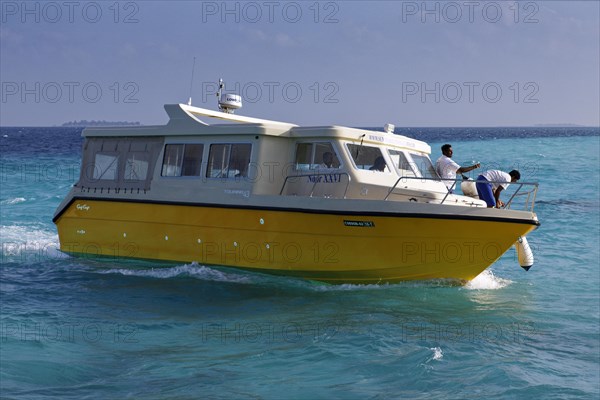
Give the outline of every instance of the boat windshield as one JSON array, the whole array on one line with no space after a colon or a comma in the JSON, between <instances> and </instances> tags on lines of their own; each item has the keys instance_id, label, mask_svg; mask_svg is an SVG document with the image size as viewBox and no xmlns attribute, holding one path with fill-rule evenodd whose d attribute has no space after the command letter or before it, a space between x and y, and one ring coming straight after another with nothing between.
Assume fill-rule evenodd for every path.
<instances>
[{"instance_id":1,"label":"boat windshield","mask_svg":"<svg viewBox=\"0 0 600 400\"><path fill-rule=\"evenodd\" d=\"M417 169L422 178L440 179L430 159L425 155L420 155L412 153L410 154L414 162L412 165Z\"/></svg>"},{"instance_id":2,"label":"boat windshield","mask_svg":"<svg viewBox=\"0 0 600 400\"><path fill-rule=\"evenodd\" d=\"M347 144L348 150L355 164L358 169L368 170L373 167L377 158L382 156L380 148L371 146L367 146L351 144Z\"/></svg>"},{"instance_id":3,"label":"boat windshield","mask_svg":"<svg viewBox=\"0 0 600 400\"><path fill-rule=\"evenodd\" d=\"M412 168L411 169L411 164L407 159L403 152L395 150L389 150L388 152L398 172L401 177L415 177L416 175Z\"/></svg>"}]
</instances>

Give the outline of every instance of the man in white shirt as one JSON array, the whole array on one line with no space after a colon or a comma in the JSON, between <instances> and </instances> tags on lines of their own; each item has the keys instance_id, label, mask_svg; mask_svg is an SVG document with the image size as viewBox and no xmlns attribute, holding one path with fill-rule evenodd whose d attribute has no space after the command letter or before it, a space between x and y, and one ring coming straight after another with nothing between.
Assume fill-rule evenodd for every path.
<instances>
[{"instance_id":1,"label":"man in white shirt","mask_svg":"<svg viewBox=\"0 0 600 400\"><path fill-rule=\"evenodd\" d=\"M481 167L479 163L466 167L462 167L452 160L453 151L450 144L445 144L441 147L442 155L436 162L436 170L439 176L440 176L450 192L452 193L455 185L456 175L465 173Z\"/></svg>"},{"instance_id":2,"label":"man in white shirt","mask_svg":"<svg viewBox=\"0 0 600 400\"><path fill-rule=\"evenodd\" d=\"M490 208L494 207L499 208L504 206L504 204L499 198L501 191L507 189L510 183L518 181L520 178L520 174L518 170L513 170L508 173L497 170L488 170L478 176L476 184L477 191L480 199L484 200Z\"/></svg>"},{"instance_id":3,"label":"man in white shirt","mask_svg":"<svg viewBox=\"0 0 600 400\"><path fill-rule=\"evenodd\" d=\"M323 153L323 164L322 162L319 166L319 168L334 168L333 165L333 161L334 161L332 153L328 151L328 152Z\"/></svg>"}]
</instances>

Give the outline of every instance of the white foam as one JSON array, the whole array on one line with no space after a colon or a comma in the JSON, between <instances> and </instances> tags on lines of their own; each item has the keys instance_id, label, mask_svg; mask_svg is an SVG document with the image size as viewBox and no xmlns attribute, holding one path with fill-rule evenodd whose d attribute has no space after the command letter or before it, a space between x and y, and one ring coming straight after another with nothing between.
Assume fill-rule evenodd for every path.
<instances>
[{"instance_id":1,"label":"white foam","mask_svg":"<svg viewBox=\"0 0 600 400\"><path fill-rule=\"evenodd\" d=\"M511 284L513 282L510 280L501 278L495 276L491 270L485 270L475 278L466 284L463 288L470 290L494 290L501 289Z\"/></svg>"},{"instance_id":2,"label":"white foam","mask_svg":"<svg viewBox=\"0 0 600 400\"><path fill-rule=\"evenodd\" d=\"M0 236L3 242L27 243L38 243L47 244L51 243L55 244L58 243L58 236L56 232L32 226L12 225L2 225L0 228Z\"/></svg>"},{"instance_id":3,"label":"white foam","mask_svg":"<svg viewBox=\"0 0 600 400\"><path fill-rule=\"evenodd\" d=\"M388 288L393 285L386 283L384 284L345 284L335 285L323 284L313 287L318 291L345 291L368 290L379 290Z\"/></svg>"},{"instance_id":4,"label":"white foam","mask_svg":"<svg viewBox=\"0 0 600 400\"><path fill-rule=\"evenodd\" d=\"M66 256L58 250L59 244L57 232L30 226L10 225L8 226L2 225L0 228L0 234L2 253L3 257L20 257L26 259L31 259L31 257L44 258L64 258Z\"/></svg>"},{"instance_id":5,"label":"white foam","mask_svg":"<svg viewBox=\"0 0 600 400\"><path fill-rule=\"evenodd\" d=\"M319 286L315 286L315 289L321 291L345 291L378 290L384 290L398 288L415 288L446 287L454 287L462 285L460 281L453 279L431 279L429 280L416 280L404 281L393 283L386 282L367 284L323 284Z\"/></svg>"},{"instance_id":6,"label":"white foam","mask_svg":"<svg viewBox=\"0 0 600 400\"><path fill-rule=\"evenodd\" d=\"M433 355L432 360L436 360L437 361L442 359L443 357L443 353L441 348L439 347L429 348L433 351Z\"/></svg>"},{"instance_id":7,"label":"white foam","mask_svg":"<svg viewBox=\"0 0 600 400\"><path fill-rule=\"evenodd\" d=\"M433 352L432 356L428 358L427 359L424 363L420 364L422 366L427 370L433 370L434 368L432 364L431 363L433 362L442 360L443 356L443 352L441 348L439 347L433 347L428 349Z\"/></svg>"},{"instance_id":8,"label":"white foam","mask_svg":"<svg viewBox=\"0 0 600 400\"><path fill-rule=\"evenodd\" d=\"M8 199L0 201L0 205L12 205L24 202L26 201L26 199L22 197L18 197L16 198Z\"/></svg>"},{"instance_id":9,"label":"white foam","mask_svg":"<svg viewBox=\"0 0 600 400\"><path fill-rule=\"evenodd\" d=\"M224 273L215 269L194 263L171 267L163 267L147 269L111 269L97 272L107 274L119 274L127 276L152 277L152 278L167 279L180 276L189 276L203 280L240 283L248 283L251 281L248 277L233 273Z\"/></svg>"}]
</instances>

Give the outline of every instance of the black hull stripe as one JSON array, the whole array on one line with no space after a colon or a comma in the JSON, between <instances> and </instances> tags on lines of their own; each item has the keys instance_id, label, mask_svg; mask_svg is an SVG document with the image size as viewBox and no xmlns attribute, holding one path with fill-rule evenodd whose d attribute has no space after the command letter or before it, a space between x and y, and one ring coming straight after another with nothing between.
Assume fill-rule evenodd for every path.
<instances>
[{"instance_id":1,"label":"black hull stripe","mask_svg":"<svg viewBox=\"0 0 600 400\"><path fill-rule=\"evenodd\" d=\"M358 211L317 210L297 208L238 205L219 204L211 203L199 203L177 202L150 200L117 199L90 197L79 197L75 196L53 219L54 224L58 220L67 209L71 206L73 202L81 200L132 203L196 207L216 208L239 209L282 212L289 212L313 214L341 215L346 216L367 216L405 218L417 218L438 219L461 220L509 223L540 226L539 221L524 219L474 216L466 215L433 214L413 213Z\"/></svg>"}]
</instances>

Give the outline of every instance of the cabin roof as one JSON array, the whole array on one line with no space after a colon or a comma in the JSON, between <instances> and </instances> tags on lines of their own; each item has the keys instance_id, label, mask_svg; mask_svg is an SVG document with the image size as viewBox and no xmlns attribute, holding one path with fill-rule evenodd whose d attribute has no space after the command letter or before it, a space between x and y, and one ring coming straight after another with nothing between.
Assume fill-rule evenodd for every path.
<instances>
[{"instance_id":1,"label":"cabin roof","mask_svg":"<svg viewBox=\"0 0 600 400\"><path fill-rule=\"evenodd\" d=\"M360 141L364 144L386 145L424 152L429 154L432 150L427 143L404 136L385 132L339 126L314 126L302 127L288 123L248 117L199 108L181 104L168 104L164 106L170 120L166 125L152 126L100 127L86 128L82 133L83 137L160 136L180 136L259 135L326 140L332 138L353 141ZM232 123L215 124L210 125L200 120L198 116L221 119Z\"/></svg>"}]
</instances>

